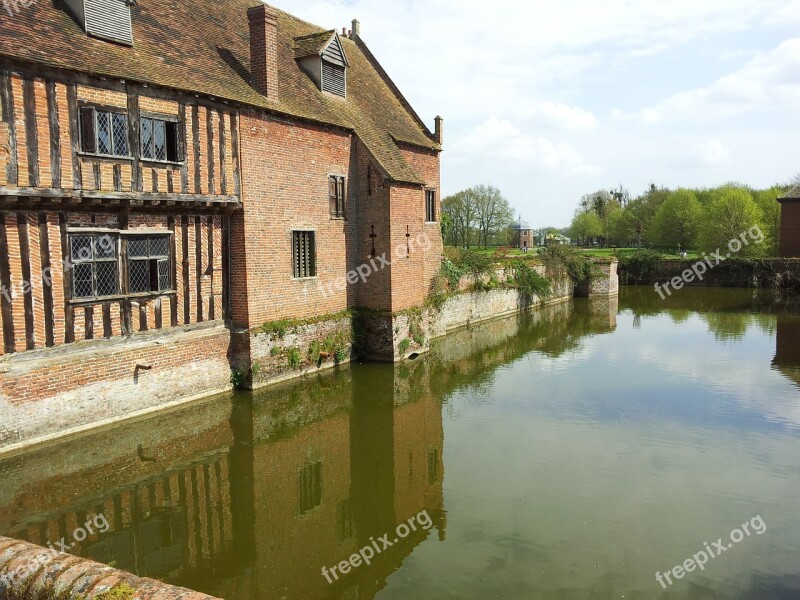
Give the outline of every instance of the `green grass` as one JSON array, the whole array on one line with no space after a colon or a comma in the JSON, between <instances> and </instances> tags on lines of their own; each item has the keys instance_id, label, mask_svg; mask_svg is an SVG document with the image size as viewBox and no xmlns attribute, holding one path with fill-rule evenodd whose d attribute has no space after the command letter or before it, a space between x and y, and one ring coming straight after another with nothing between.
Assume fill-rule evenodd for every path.
<instances>
[{"instance_id":1,"label":"green grass","mask_svg":"<svg viewBox=\"0 0 800 600\"><path fill-rule=\"evenodd\" d=\"M478 254L486 256L495 256L503 248L503 256L521 256L536 257L538 248L530 248L527 254L516 248L503 247L491 247L485 248L474 246L469 249ZM580 248L580 251L587 256L596 257L611 257L617 255L628 254L636 252L637 248L616 248L608 247L604 248L596 247L594 248ZM664 258L682 258L676 254L666 251L658 250ZM701 255L695 251L688 251L686 259L698 259Z\"/></svg>"},{"instance_id":2,"label":"green grass","mask_svg":"<svg viewBox=\"0 0 800 600\"><path fill-rule=\"evenodd\" d=\"M637 248L580 248L581 252L587 256L598 257L609 257L617 255L631 254L636 252ZM677 254L673 254L665 251L659 251L664 258L681 258ZM699 258L700 255L694 251L688 251L686 259L694 259Z\"/></svg>"}]
</instances>

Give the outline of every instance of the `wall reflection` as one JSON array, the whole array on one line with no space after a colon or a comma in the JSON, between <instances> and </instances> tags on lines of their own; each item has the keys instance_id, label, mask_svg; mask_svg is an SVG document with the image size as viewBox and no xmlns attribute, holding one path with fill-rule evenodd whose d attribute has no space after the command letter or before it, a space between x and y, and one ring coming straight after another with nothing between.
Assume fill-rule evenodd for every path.
<instances>
[{"instance_id":1,"label":"wall reflection","mask_svg":"<svg viewBox=\"0 0 800 600\"><path fill-rule=\"evenodd\" d=\"M282 385L258 394L219 397L210 402L33 452L0 462L0 533L44 545L72 537L70 533L95 514L103 514L109 522L109 532L95 533L73 547L71 552L138 573L231 599L372 597L414 548L428 537L445 539L445 523L442 488L444 477L441 406L422 361L409 366L373 365L324 374L314 381ZM415 532L372 561L330 585L321 575L321 567L338 564L374 538L395 530L397 524L424 510L433 518L433 528Z\"/></svg>"}]
</instances>

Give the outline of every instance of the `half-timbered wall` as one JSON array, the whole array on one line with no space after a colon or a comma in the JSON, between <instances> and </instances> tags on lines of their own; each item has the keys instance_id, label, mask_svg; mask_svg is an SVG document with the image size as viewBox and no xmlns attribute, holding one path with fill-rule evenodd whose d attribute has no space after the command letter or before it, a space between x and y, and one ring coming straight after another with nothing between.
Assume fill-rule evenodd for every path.
<instances>
[{"instance_id":1,"label":"half-timbered wall","mask_svg":"<svg viewBox=\"0 0 800 600\"><path fill-rule=\"evenodd\" d=\"M77 78L39 77L22 72L0 71L0 341L0 353L4 354L223 319L227 317L227 225L229 213L239 207L240 190L238 113L225 107L201 103L198 98L150 92L147 88L115 82L97 82ZM76 266L70 246L72 236L95 233L109 236L117 248L117 291L85 298L76 293ZM128 284L128 241L145 232L168 240L169 285L162 279L157 292L131 293ZM126 124L118 131L126 156L110 156L89 150L81 140L88 137L83 111L88 108L126 116ZM163 120L175 128L173 156L155 161L144 151L143 119Z\"/></svg>"},{"instance_id":2,"label":"half-timbered wall","mask_svg":"<svg viewBox=\"0 0 800 600\"><path fill-rule=\"evenodd\" d=\"M223 215L184 215L133 214L126 217L115 213L61 212L45 211L0 212L0 260L9 264L2 266L2 293L0 300L2 354L55 346L82 340L106 338L151 330L223 319L225 315L223 275ZM160 293L127 296L120 294L100 299L74 299L72 275L75 269L68 250L70 237L97 231L116 237L138 236L141 232L165 236L169 240L171 289ZM120 256L118 277L125 278L125 256Z\"/></svg>"},{"instance_id":3,"label":"half-timbered wall","mask_svg":"<svg viewBox=\"0 0 800 600\"><path fill-rule=\"evenodd\" d=\"M206 202L237 201L241 187L238 150L238 113L225 106L204 105L196 98L177 95L170 99L148 96L147 89L118 82L90 85L76 81L63 81L0 70L0 194L19 196L36 196L34 187L50 190L45 197L59 197L65 195L56 191L108 192L118 197L131 198L129 193L197 195ZM127 139L131 156L126 158L109 157L81 150L80 109L86 106L118 111L127 115ZM173 162L150 160L141 156L140 120L148 116L168 118L180 124L183 132L181 153L186 159Z\"/></svg>"}]
</instances>

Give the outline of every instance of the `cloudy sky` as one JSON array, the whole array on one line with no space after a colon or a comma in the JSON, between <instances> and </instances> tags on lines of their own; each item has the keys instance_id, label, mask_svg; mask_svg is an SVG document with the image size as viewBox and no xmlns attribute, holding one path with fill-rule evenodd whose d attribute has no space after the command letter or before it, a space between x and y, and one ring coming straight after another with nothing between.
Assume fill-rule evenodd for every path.
<instances>
[{"instance_id":1,"label":"cloudy sky","mask_svg":"<svg viewBox=\"0 0 800 600\"><path fill-rule=\"evenodd\" d=\"M271 4L325 27L340 29L357 16L363 38L431 130L436 113L445 117L445 152L442 159L443 195L480 183L494 183L533 226L567 226L580 195L622 184L636 196L652 181L665 186L711 186L734 180L760 187L787 181L800 171L800 3L796 0L579 0L495 0L486 3L473 0L272 0Z\"/></svg>"}]
</instances>

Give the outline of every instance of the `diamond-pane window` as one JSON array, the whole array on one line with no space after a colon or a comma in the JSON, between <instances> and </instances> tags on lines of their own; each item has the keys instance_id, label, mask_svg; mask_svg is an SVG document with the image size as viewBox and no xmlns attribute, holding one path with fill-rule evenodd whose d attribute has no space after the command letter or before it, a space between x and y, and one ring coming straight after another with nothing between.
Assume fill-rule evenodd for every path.
<instances>
[{"instance_id":1,"label":"diamond-pane window","mask_svg":"<svg viewBox=\"0 0 800 600\"><path fill-rule=\"evenodd\" d=\"M80 108L81 151L108 156L116 156L125 157L129 156L127 117L124 113L98 109L90 106Z\"/></svg>"},{"instance_id":2,"label":"diamond-pane window","mask_svg":"<svg viewBox=\"0 0 800 600\"><path fill-rule=\"evenodd\" d=\"M153 123L153 130L155 159L161 161L166 160L166 125L164 121L156 120Z\"/></svg>"},{"instance_id":3,"label":"diamond-pane window","mask_svg":"<svg viewBox=\"0 0 800 600\"><path fill-rule=\"evenodd\" d=\"M97 149L98 153L110 155L113 154L112 150L111 133L110 114L106 112L97 112L97 126L98 144Z\"/></svg>"},{"instance_id":4,"label":"diamond-pane window","mask_svg":"<svg viewBox=\"0 0 800 600\"><path fill-rule=\"evenodd\" d=\"M142 157L147 158L154 158L153 147L153 119L144 118L141 122L141 147Z\"/></svg>"},{"instance_id":5,"label":"diamond-pane window","mask_svg":"<svg viewBox=\"0 0 800 600\"><path fill-rule=\"evenodd\" d=\"M114 150L114 154L118 156L127 156L129 155L127 140L127 119L126 115L118 113L112 113L112 135Z\"/></svg>"},{"instance_id":6,"label":"diamond-pane window","mask_svg":"<svg viewBox=\"0 0 800 600\"><path fill-rule=\"evenodd\" d=\"M128 292L133 294L159 292L171 290L171 272L169 250L169 236L159 235L137 236L130 236L127 241L128 259Z\"/></svg>"},{"instance_id":7,"label":"diamond-pane window","mask_svg":"<svg viewBox=\"0 0 800 600\"><path fill-rule=\"evenodd\" d=\"M75 234L69 236L70 259L72 266L73 298L78 299L90 299L116 295L118 290L117 239L116 235L106 233L102 234Z\"/></svg>"},{"instance_id":8,"label":"diamond-pane window","mask_svg":"<svg viewBox=\"0 0 800 600\"><path fill-rule=\"evenodd\" d=\"M180 154L182 146L177 138L182 130L177 122L148 117L141 120L141 149L142 157L149 160L164 162L179 162L183 160Z\"/></svg>"}]
</instances>

